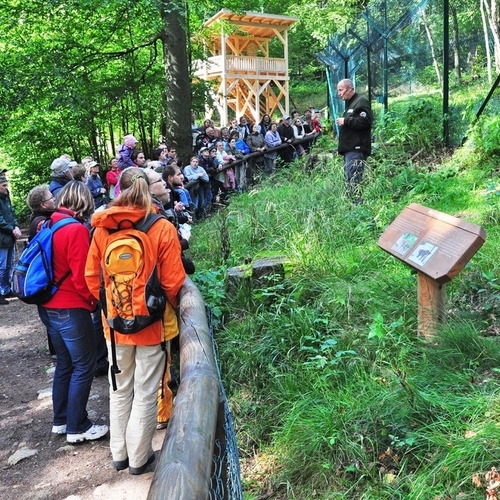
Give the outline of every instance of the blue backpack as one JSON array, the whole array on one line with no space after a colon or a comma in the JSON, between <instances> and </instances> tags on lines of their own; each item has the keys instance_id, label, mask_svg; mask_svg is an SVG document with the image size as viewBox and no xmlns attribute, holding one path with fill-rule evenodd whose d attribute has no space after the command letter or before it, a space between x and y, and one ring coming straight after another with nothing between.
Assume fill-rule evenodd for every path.
<instances>
[{"instance_id":1,"label":"blue backpack","mask_svg":"<svg viewBox=\"0 0 500 500\"><path fill-rule=\"evenodd\" d=\"M14 295L25 303L41 305L49 301L64 280L69 276L69 272L56 282L54 281L53 264L53 235L60 228L72 223L78 223L78 221L71 217L66 217L53 224L51 220L44 222L40 230L31 240L21 254L19 260L15 266L13 272L11 288Z\"/></svg>"}]
</instances>

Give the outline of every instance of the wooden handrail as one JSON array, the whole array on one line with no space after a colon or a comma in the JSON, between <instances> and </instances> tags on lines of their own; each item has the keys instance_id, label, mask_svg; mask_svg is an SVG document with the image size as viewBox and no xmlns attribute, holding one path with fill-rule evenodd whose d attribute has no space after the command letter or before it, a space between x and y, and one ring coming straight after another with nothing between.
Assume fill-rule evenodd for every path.
<instances>
[{"instance_id":1,"label":"wooden handrail","mask_svg":"<svg viewBox=\"0 0 500 500\"><path fill-rule=\"evenodd\" d=\"M218 373L213 354L212 342L207 320L204 301L200 293L189 277L186 281L179 295L180 303L180 372L181 382L178 389L172 414L147 499L152 500L174 499L179 500L206 500L209 496L213 454L220 394Z\"/></svg>"},{"instance_id":2,"label":"wooden handrail","mask_svg":"<svg viewBox=\"0 0 500 500\"><path fill-rule=\"evenodd\" d=\"M222 170L238 165L250 159L257 158L262 156L267 153L272 152L276 152L284 149L289 146L294 146L298 145L315 140L320 134L318 133L314 133L303 139L295 140L291 143L282 144L274 148L270 148L263 152L256 152L250 153L246 155L242 158L229 163L224 163L222 166Z\"/></svg>"}]
</instances>

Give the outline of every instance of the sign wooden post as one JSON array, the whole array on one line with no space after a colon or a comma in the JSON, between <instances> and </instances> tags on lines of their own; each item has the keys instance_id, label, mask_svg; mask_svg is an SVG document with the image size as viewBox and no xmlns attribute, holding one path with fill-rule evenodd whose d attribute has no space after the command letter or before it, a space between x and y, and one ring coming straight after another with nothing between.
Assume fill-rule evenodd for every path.
<instances>
[{"instance_id":1,"label":"sign wooden post","mask_svg":"<svg viewBox=\"0 0 500 500\"><path fill-rule=\"evenodd\" d=\"M444 286L422 273L418 272L418 283L417 287L418 293L418 333L425 338L432 338L437 333L439 326L442 322L444 314L445 292Z\"/></svg>"},{"instance_id":2,"label":"sign wooden post","mask_svg":"<svg viewBox=\"0 0 500 500\"><path fill-rule=\"evenodd\" d=\"M427 338L435 336L443 319L445 296L444 285L455 277L483 244L486 238L485 230L479 226L466 222L460 219L417 204L411 204L403 210L380 237L378 243L381 248L416 270L418 275L418 312L419 334Z\"/></svg>"}]
</instances>

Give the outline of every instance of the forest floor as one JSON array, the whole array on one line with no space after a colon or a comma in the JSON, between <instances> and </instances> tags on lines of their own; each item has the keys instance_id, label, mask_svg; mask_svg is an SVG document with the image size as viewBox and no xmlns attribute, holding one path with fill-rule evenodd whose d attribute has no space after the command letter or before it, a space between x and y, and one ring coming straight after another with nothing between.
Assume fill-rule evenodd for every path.
<instances>
[{"instance_id":1,"label":"forest floor","mask_svg":"<svg viewBox=\"0 0 500 500\"><path fill-rule=\"evenodd\" d=\"M100 440L70 445L63 436L52 434L52 401L51 397L52 377L50 373L53 362L48 350L46 331L39 319L36 307L14 299L9 299L9 304L0 307L0 499L8 500L146 500L152 478L154 465L142 476L130 476L127 469L119 472L112 468L112 460L109 448L109 434ZM109 424L109 386L106 376L94 379L87 408L90 419L99 424ZM155 431L153 446L158 458L166 430ZM17 456L27 456L15 463Z\"/></svg>"}]
</instances>

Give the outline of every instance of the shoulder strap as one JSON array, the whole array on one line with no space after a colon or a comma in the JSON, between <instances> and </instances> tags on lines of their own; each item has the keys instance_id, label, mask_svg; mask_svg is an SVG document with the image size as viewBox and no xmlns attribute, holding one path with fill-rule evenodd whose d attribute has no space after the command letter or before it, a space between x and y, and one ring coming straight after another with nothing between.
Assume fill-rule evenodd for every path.
<instances>
[{"instance_id":1,"label":"shoulder strap","mask_svg":"<svg viewBox=\"0 0 500 500\"><path fill-rule=\"evenodd\" d=\"M36 217L31 221L29 231L30 237L29 235L29 240L31 240L39 231L44 222L48 220L49 219L45 216L41 215Z\"/></svg>"},{"instance_id":2,"label":"shoulder strap","mask_svg":"<svg viewBox=\"0 0 500 500\"><path fill-rule=\"evenodd\" d=\"M54 232L68 224L73 223L77 223L78 221L72 217L65 217L52 224L50 219L48 222L49 222L49 226L52 230Z\"/></svg>"},{"instance_id":3,"label":"shoulder strap","mask_svg":"<svg viewBox=\"0 0 500 500\"><path fill-rule=\"evenodd\" d=\"M142 232L147 233L148 231L155 222L160 219L166 219L163 215L155 213L150 213L143 219L137 224L135 226L136 229L141 231Z\"/></svg>"}]
</instances>

